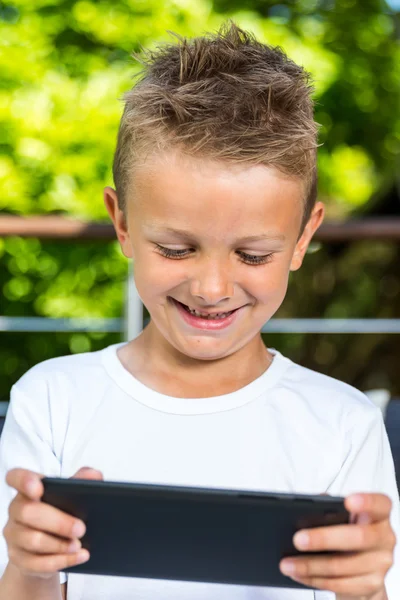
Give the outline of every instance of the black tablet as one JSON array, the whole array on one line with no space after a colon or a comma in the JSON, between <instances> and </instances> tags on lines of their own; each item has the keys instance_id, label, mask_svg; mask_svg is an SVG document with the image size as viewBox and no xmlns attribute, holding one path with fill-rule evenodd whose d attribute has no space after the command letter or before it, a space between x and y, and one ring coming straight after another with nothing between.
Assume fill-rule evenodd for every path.
<instances>
[{"instance_id":1,"label":"black tablet","mask_svg":"<svg viewBox=\"0 0 400 600\"><path fill-rule=\"evenodd\" d=\"M212 489L74 479L43 478L44 491L43 501L83 520L87 528L81 544L90 551L90 559L85 563L66 570L70 572L160 579L308 589L282 574L279 569L279 562L283 557L301 554L292 543L293 534L300 529L350 523L350 513L345 509L343 497L302 495L219 489Z\"/></svg>"}]
</instances>

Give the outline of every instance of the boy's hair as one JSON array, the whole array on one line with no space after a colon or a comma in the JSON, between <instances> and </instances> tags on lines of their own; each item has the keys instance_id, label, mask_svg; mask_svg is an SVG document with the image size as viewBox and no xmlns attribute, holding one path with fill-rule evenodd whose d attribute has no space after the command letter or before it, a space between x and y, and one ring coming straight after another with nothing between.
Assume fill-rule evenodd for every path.
<instances>
[{"instance_id":1,"label":"boy's hair","mask_svg":"<svg viewBox=\"0 0 400 600\"><path fill-rule=\"evenodd\" d=\"M128 191L135 165L148 154L175 147L190 155L237 163L260 164L274 167L286 175L300 178L305 184L303 228L310 216L317 194L317 175L316 156L318 127L313 118L313 102L310 96L314 90L309 73L287 57L280 47L274 47L261 43L250 33L244 31L229 20L214 34L188 40L177 35L178 43L164 45L153 51L144 51L143 58L131 53L145 68L138 74L142 77L123 97L125 105L120 124L113 166L113 175L120 209L125 213Z\"/></svg>"}]
</instances>

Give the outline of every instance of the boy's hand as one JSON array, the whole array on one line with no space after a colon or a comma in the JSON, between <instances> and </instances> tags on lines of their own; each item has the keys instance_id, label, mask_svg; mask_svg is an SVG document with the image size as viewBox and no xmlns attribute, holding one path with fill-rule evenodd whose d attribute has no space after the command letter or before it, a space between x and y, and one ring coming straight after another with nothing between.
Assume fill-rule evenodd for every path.
<instances>
[{"instance_id":1,"label":"boy's hand","mask_svg":"<svg viewBox=\"0 0 400 600\"><path fill-rule=\"evenodd\" d=\"M392 503L387 495L376 493L350 495L345 500L345 508L356 517L356 524L339 525L303 530L296 533L293 539L296 548L303 551L340 551L334 556L298 556L283 559L280 564L281 571L295 580L314 588L335 592L338 599L371 600L383 600L387 598L385 591L384 579L393 562L393 552L396 542L396 537L389 521ZM300 544L300 536L303 532L308 538L308 544ZM284 565L293 564L296 570L291 572L284 570Z\"/></svg>"},{"instance_id":2,"label":"boy's hand","mask_svg":"<svg viewBox=\"0 0 400 600\"><path fill-rule=\"evenodd\" d=\"M8 547L9 561L19 569L24 575L45 578L52 577L56 572L89 560L89 554L87 550L81 550L81 543L79 539L84 535L85 531L84 523L56 508L40 501L44 491L42 481L43 475L27 470L18 468L8 471L5 481L18 492L9 507L9 519L3 531ZM83 467L72 477L84 479L104 479L100 471Z\"/></svg>"}]
</instances>

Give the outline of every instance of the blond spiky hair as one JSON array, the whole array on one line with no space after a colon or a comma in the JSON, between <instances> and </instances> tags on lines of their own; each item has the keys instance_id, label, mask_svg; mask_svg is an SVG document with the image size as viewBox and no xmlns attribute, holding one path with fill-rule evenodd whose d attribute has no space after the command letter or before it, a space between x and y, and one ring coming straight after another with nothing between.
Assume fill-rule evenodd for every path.
<instances>
[{"instance_id":1,"label":"blond spiky hair","mask_svg":"<svg viewBox=\"0 0 400 600\"><path fill-rule=\"evenodd\" d=\"M304 214L303 225L307 222L316 200L317 186L316 156L318 127L313 118L312 84L310 74L286 56L281 48L261 43L250 33L244 31L231 21L227 21L218 32L189 40L173 34L179 42L162 46L153 51L145 51L139 56L132 54L145 68L138 74L140 79L123 97L125 105L120 124L113 166L113 173L120 209L125 212L127 195L135 164L146 155L176 147L191 155L236 163L261 164L274 167L289 177L300 177L305 182Z\"/></svg>"}]
</instances>

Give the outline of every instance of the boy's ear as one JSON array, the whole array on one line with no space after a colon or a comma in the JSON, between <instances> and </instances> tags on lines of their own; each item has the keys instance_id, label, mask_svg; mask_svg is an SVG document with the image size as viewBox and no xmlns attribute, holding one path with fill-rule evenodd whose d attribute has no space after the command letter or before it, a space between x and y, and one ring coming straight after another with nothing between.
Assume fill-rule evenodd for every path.
<instances>
[{"instance_id":1,"label":"boy's ear","mask_svg":"<svg viewBox=\"0 0 400 600\"><path fill-rule=\"evenodd\" d=\"M300 238L297 243L291 260L290 271L296 271L301 267L306 251L315 232L319 227L323 220L325 212L324 206L322 202L317 202Z\"/></svg>"},{"instance_id":2,"label":"boy's ear","mask_svg":"<svg viewBox=\"0 0 400 600\"><path fill-rule=\"evenodd\" d=\"M131 243L125 215L119 208L117 194L115 190L109 186L104 188L104 203L112 221L123 253L128 258L133 258L133 251Z\"/></svg>"}]
</instances>

